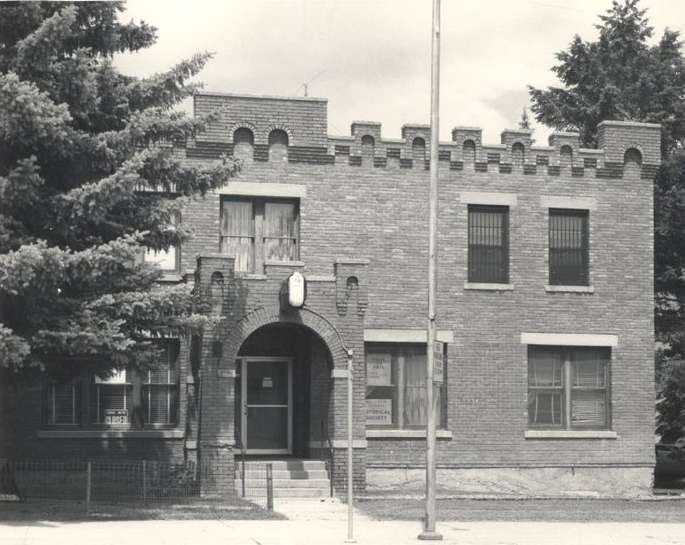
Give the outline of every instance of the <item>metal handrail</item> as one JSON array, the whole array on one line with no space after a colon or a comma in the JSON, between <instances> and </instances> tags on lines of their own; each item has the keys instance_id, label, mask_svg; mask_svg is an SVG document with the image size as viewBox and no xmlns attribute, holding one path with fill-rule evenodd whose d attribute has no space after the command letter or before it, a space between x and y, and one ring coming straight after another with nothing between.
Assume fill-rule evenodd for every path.
<instances>
[{"instance_id":1,"label":"metal handrail","mask_svg":"<svg viewBox=\"0 0 685 545\"><path fill-rule=\"evenodd\" d=\"M330 485L330 497L334 497L334 490L332 474L333 456L333 452L332 443L329 436L327 426L324 426L324 421L325 420L321 419L321 437L325 439L326 444L328 452L328 459L326 463L326 468Z\"/></svg>"}]
</instances>

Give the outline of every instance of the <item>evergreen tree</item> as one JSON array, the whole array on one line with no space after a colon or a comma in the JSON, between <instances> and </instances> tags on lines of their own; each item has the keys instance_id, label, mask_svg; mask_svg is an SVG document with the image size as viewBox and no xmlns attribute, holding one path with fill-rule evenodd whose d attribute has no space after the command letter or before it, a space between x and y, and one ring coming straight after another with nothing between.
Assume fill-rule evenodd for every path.
<instances>
[{"instance_id":1,"label":"evergreen tree","mask_svg":"<svg viewBox=\"0 0 685 545\"><path fill-rule=\"evenodd\" d=\"M597 126L602 120L627 120L662 124L662 165L656 177L654 191L655 241L655 311L656 339L660 341L659 362L671 359L674 364L658 365L660 369L674 374L657 383L663 385L659 393L673 398L660 403L659 430L668 430L671 440L677 427L685 437L685 414L665 408L679 406L674 394L679 387L681 399L685 390L682 369L675 362L685 358L685 65L679 33L666 29L658 41L651 45L653 30L638 0L615 1L606 14L600 16L599 35L596 41L588 42L575 35L567 50L557 53L558 64L552 68L564 87L529 88L533 111L537 120L555 129L579 131L582 143L589 146L596 144Z\"/></svg>"},{"instance_id":2,"label":"evergreen tree","mask_svg":"<svg viewBox=\"0 0 685 545\"><path fill-rule=\"evenodd\" d=\"M144 249L165 250L182 242L192 233L174 221L186 201L224 184L237 171L233 160L224 159L206 168L191 167L174 156L173 144L193 137L204 128L211 118L188 118L173 108L197 88L189 80L198 73L211 56L204 52L180 63L168 71L140 79L121 74L113 65L113 55L149 47L156 40L156 29L145 23L121 23L119 17L124 8L122 2L8 2L0 4L0 368L5 384L3 415L12 410L12 390L17 373L37 365L51 375L66 377L80 373L85 365L97 373L127 366L142 367L152 364L160 355L149 337L206 325L205 304L186 286L159 288L160 270L138 259ZM9 447L12 438L0 435L0 445Z\"/></svg>"}]
</instances>

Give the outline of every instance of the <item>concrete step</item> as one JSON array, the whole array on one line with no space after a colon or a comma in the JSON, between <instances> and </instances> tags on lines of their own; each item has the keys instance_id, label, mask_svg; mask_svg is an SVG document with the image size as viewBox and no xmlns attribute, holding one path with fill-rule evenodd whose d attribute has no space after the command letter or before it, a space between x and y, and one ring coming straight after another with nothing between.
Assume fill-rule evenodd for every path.
<instances>
[{"instance_id":1,"label":"concrete step","mask_svg":"<svg viewBox=\"0 0 685 545\"><path fill-rule=\"evenodd\" d=\"M330 490L327 486L326 488L274 488L273 493L275 498L322 498L330 496ZM266 489L254 489L246 488L246 498L261 498L266 497ZM241 493L241 489L236 487L236 492L239 496Z\"/></svg>"},{"instance_id":2,"label":"concrete step","mask_svg":"<svg viewBox=\"0 0 685 545\"><path fill-rule=\"evenodd\" d=\"M291 479L295 480L318 479L328 479L328 472L324 470L311 470L303 471L295 470L291 471L287 470L274 470L272 474L274 479ZM246 480L255 479L266 480L266 471L262 470L248 469L246 466ZM241 475L241 471L240 467L236 467L236 478L240 479Z\"/></svg>"},{"instance_id":3,"label":"concrete step","mask_svg":"<svg viewBox=\"0 0 685 545\"><path fill-rule=\"evenodd\" d=\"M324 461L318 460L245 460L245 466L247 470L248 468L261 471L266 471L266 465L271 463L273 471L280 471L284 470L293 471L307 471L314 470L325 471L326 465ZM242 461L238 458L235 459L236 467L240 468Z\"/></svg>"},{"instance_id":4,"label":"concrete step","mask_svg":"<svg viewBox=\"0 0 685 545\"><path fill-rule=\"evenodd\" d=\"M302 480L280 479L275 479L274 477L273 484L274 489L279 488L287 488L291 489L300 488L330 488L330 483L328 479L308 479ZM246 479L246 488L266 488L266 484L265 480L258 480ZM236 487L240 486L241 481L237 478L236 483Z\"/></svg>"}]
</instances>

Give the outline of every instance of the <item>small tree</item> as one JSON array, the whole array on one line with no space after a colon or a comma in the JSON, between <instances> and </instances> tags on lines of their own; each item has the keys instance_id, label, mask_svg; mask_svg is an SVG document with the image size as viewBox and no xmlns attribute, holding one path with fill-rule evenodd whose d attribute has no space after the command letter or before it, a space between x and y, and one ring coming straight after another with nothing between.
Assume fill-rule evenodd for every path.
<instances>
[{"instance_id":1,"label":"small tree","mask_svg":"<svg viewBox=\"0 0 685 545\"><path fill-rule=\"evenodd\" d=\"M5 417L12 408L12 387L17 372L36 365L53 375L76 375L85 367L99 373L126 366L141 367L151 364L160 355L148 336L202 326L206 321L198 298L185 286L159 288L160 270L137 259L145 248L165 250L189 237L189 230L173 221L188 200L224 184L237 171L234 163L227 159L203 169L185 164L173 154L173 144L193 137L205 127L210 118L188 118L173 108L198 87L188 82L211 57L204 52L165 72L141 79L119 73L111 60L115 54L149 47L156 39L156 30L145 23L122 23L117 19L124 8L122 2L38 3L0 3L0 367L7 390L0 392ZM0 444L9 448L13 442L8 435L9 416ZM164 196L173 189L178 198Z\"/></svg>"}]
</instances>

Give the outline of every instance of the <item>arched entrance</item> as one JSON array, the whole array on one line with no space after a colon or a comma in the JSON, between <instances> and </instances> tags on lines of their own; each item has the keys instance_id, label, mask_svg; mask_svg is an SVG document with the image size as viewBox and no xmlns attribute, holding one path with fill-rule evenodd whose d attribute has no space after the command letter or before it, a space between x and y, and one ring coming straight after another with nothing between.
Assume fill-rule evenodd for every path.
<instances>
[{"instance_id":1,"label":"arched entrance","mask_svg":"<svg viewBox=\"0 0 685 545\"><path fill-rule=\"evenodd\" d=\"M321 444L327 442L329 435L329 417L331 402L331 371L333 367L333 359L330 350L320 336L307 326L290 322L276 322L259 327L244 340L237 353L236 364L235 424L236 436L236 445L248 455L289 455L299 458L316 457L320 451Z\"/></svg>"}]
</instances>

